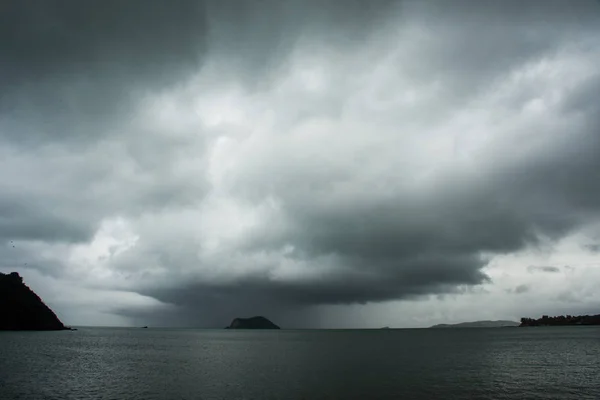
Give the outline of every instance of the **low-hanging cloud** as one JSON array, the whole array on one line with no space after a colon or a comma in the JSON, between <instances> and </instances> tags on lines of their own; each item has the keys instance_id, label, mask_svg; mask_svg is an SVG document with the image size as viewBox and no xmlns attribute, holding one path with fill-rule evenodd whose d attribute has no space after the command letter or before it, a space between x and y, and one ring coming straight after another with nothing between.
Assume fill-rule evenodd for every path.
<instances>
[{"instance_id":1,"label":"low-hanging cloud","mask_svg":"<svg viewBox=\"0 0 600 400\"><path fill-rule=\"evenodd\" d=\"M531 273L538 272L553 273L557 273L561 271L562 270L558 267L554 266L527 266L527 271Z\"/></svg>"},{"instance_id":2,"label":"low-hanging cloud","mask_svg":"<svg viewBox=\"0 0 600 400\"><path fill-rule=\"evenodd\" d=\"M43 7L10 1L0 23L0 51L9 61L1 64L0 133L1 174L0 239L5 244L2 269L28 268L108 294L116 290L153 299L162 307L140 309L115 302L113 313L160 323L219 326L235 315L262 313L311 325L316 317L312 310L324 305L365 304L456 292L457 288L491 282L485 268L495 255L509 254L558 240L600 219L600 101L599 97L600 7L596 2L521 4L517 2L374 2L176 2L106 2L92 7L66 1L47 2ZM551 267L530 267L527 272L556 272ZM8 243L17 242L18 254Z\"/></svg>"}]
</instances>

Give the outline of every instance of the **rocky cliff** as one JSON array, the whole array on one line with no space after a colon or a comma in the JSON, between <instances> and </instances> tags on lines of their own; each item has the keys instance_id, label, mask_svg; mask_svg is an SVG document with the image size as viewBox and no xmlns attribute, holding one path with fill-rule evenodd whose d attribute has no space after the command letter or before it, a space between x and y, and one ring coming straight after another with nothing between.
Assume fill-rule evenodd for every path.
<instances>
[{"instance_id":1,"label":"rocky cliff","mask_svg":"<svg viewBox=\"0 0 600 400\"><path fill-rule=\"evenodd\" d=\"M0 273L0 330L62 330L67 329L54 313L29 287L24 284L21 276L18 273L14 272L9 274Z\"/></svg>"},{"instance_id":2,"label":"rocky cliff","mask_svg":"<svg viewBox=\"0 0 600 400\"><path fill-rule=\"evenodd\" d=\"M266 318L261 316L255 316L257 317L245 318L235 318L232 322L226 329L280 329L280 327L276 325L272 322Z\"/></svg>"}]
</instances>

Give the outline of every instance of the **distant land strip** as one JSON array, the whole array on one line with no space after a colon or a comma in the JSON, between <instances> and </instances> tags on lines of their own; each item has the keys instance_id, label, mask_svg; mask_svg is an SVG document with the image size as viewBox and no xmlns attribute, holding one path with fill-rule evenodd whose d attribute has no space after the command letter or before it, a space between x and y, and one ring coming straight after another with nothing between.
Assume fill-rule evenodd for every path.
<instances>
[{"instance_id":1,"label":"distant land strip","mask_svg":"<svg viewBox=\"0 0 600 400\"><path fill-rule=\"evenodd\" d=\"M521 318L521 322L520 327L545 326L558 326L581 325L600 325L600 314L598 315L586 315L574 316L568 315L554 316L550 317L544 314L540 319L529 318Z\"/></svg>"},{"instance_id":2,"label":"distant land strip","mask_svg":"<svg viewBox=\"0 0 600 400\"><path fill-rule=\"evenodd\" d=\"M482 321L477 321L465 322L454 324L440 324L432 326L431 328L490 328L511 327L515 327L519 326L519 323L514 321L502 320L493 321L487 320Z\"/></svg>"}]
</instances>

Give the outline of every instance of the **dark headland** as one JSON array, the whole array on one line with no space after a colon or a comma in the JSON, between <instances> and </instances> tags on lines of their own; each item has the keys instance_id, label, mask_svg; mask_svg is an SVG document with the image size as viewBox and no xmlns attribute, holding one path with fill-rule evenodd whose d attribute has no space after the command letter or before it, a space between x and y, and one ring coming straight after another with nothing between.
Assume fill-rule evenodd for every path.
<instances>
[{"instance_id":1,"label":"dark headland","mask_svg":"<svg viewBox=\"0 0 600 400\"><path fill-rule=\"evenodd\" d=\"M49 307L24 283L22 278L16 271L9 274L0 273L0 330L68 330Z\"/></svg>"},{"instance_id":2,"label":"dark headland","mask_svg":"<svg viewBox=\"0 0 600 400\"><path fill-rule=\"evenodd\" d=\"M266 318L261 316L256 316L249 318L236 318L232 321L230 325L224 329L279 329L281 328Z\"/></svg>"},{"instance_id":3,"label":"dark headland","mask_svg":"<svg viewBox=\"0 0 600 400\"><path fill-rule=\"evenodd\" d=\"M530 318L521 318L521 322L520 327L549 326L560 326L583 325L600 325L600 314L598 315L581 315L577 316L565 315L549 317L550 316L545 315L538 319Z\"/></svg>"}]
</instances>

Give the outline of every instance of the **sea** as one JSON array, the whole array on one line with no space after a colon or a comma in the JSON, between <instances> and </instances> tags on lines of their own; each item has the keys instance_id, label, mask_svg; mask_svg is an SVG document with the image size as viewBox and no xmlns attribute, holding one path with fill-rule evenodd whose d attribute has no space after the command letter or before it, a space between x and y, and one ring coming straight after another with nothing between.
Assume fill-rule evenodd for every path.
<instances>
[{"instance_id":1,"label":"sea","mask_svg":"<svg viewBox=\"0 0 600 400\"><path fill-rule=\"evenodd\" d=\"M42 332L0 332L0 399L52 400L87 399L119 400L284 399L520 399L600 399L600 327L580 327L342 330L290 330L268 331L114 328L80 328L76 331Z\"/></svg>"}]
</instances>

